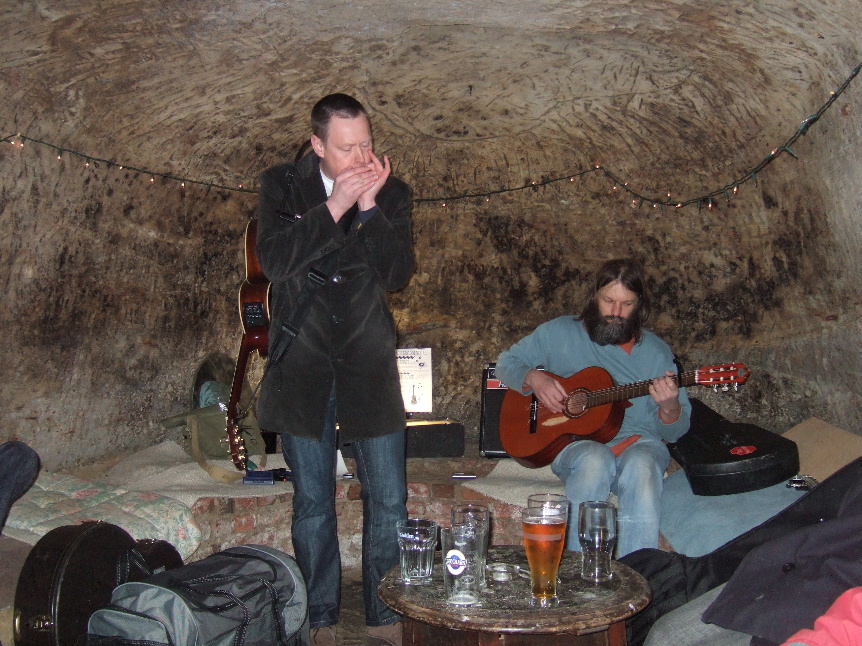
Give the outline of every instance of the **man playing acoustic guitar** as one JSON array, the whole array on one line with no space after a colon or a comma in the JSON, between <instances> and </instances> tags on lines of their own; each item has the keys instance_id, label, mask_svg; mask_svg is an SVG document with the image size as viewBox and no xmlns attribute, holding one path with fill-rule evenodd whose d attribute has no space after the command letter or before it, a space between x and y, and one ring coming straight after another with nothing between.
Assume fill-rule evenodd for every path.
<instances>
[{"instance_id":1,"label":"man playing acoustic guitar","mask_svg":"<svg viewBox=\"0 0 862 646\"><path fill-rule=\"evenodd\" d=\"M650 303L641 266L630 258L607 261L597 272L594 284L580 315L560 317L540 325L535 331L501 354L496 367L496 375L512 388L519 384L524 395L533 394L548 411L562 415L570 394L556 376L567 378L594 365L607 370L616 385L647 380L649 396L633 398L625 411L618 433L605 442L582 438L564 445L551 464L552 471L563 481L573 512L570 519L576 526L567 532L567 549L580 550L576 525L578 505L586 500L606 500L611 492L617 493L619 504L617 557L642 548L658 547L660 506L663 474L671 460L664 442L674 442L688 430L691 408L686 391L678 387L674 354L666 343L642 327L650 314Z\"/></svg>"}]
</instances>

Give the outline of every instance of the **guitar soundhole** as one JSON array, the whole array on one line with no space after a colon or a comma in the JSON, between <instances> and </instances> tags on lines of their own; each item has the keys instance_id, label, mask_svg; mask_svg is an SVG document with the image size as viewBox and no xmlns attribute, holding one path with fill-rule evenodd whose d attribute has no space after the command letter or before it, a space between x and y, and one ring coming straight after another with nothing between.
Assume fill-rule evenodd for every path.
<instances>
[{"instance_id":1,"label":"guitar soundhole","mask_svg":"<svg viewBox=\"0 0 862 646\"><path fill-rule=\"evenodd\" d=\"M566 399L565 402L564 412L568 418L576 418L584 414L587 409L587 391L581 390L572 392Z\"/></svg>"}]
</instances>

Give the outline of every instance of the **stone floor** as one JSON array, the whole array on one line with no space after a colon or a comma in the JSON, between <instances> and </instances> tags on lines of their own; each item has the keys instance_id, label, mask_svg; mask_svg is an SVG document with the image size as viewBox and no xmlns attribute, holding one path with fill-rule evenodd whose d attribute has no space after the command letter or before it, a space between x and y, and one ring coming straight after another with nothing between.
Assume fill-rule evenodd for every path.
<instances>
[{"instance_id":1,"label":"stone floor","mask_svg":"<svg viewBox=\"0 0 862 646\"><path fill-rule=\"evenodd\" d=\"M378 646L381 642L366 637L366 633L361 578L360 572L348 569L344 574L342 586L342 600L341 617L338 629L338 641L341 646Z\"/></svg>"}]
</instances>

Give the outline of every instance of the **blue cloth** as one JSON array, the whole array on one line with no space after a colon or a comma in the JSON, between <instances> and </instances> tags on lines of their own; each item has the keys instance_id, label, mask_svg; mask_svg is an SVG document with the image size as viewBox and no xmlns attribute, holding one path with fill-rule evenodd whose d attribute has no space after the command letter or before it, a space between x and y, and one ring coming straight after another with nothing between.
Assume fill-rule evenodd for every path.
<instances>
[{"instance_id":1,"label":"blue cloth","mask_svg":"<svg viewBox=\"0 0 862 646\"><path fill-rule=\"evenodd\" d=\"M714 496L698 496L693 493L684 471L680 469L665 479L661 502L661 531L675 551L690 556L700 556L710 552L768 520L802 496L806 492L787 487L783 482L763 489L730 495Z\"/></svg>"},{"instance_id":2,"label":"blue cloth","mask_svg":"<svg viewBox=\"0 0 862 646\"><path fill-rule=\"evenodd\" d=\"M10 509L13 503L27 491L36 479L40 466L40 461L36 452L25 443L18 441L11 441L0 444L0 531L5 524Z\"/></svg>"},{"instance_id":3,"label":"blue cloth","mask_svg":"<svg viewBox=\"0 0 862 646\"><path fill-rule=\"evenodd\" d=\"M689 429L691 406L686 389L681 389L679 399L682 409L679 419L671 424L664 424L658 416L658 404L648 395L630 400L631 406L626 409L622 425L616 437L606 445L590 441L578 441L566 447L553 461L552 470L566 484L566 493L572 507L567 543L567 549L580 550L577 534L577 508L585 500L606 500L613 490L619 497L618 521L619 527L618 558L636 549L659 546L659 512L663 473L671 459L661 440L675 441ZM560 377L567 378L586 368L598 366L609 372L615 384L622 385L652 380L668 371L677 371L673 353L667 344L652 333L645 330L640 341L635 343L630 354L619 345L600 346L592 341L582 322L565 315L538 326L535 331L501 354L496 365L496 375L511 388L521 390L526 372L539 366ZM636 433L642 437L616 460L609 448Z\"/></svg>"},{"instance_id":4,"label":"blue cloth","mask_svg":"<svg viewBox=\"0 0 862 646\"><path fill-rule=\"evenodd\" d=\"M292 533L294 552L308 589L310 628L316 628L338 624L341 582L341 562L338 541L334 492L336 463L336 403L334 387L329 402L323 436L320 441L285 434L281 434L284 457L292 473L294 491ZM401 618L379 599L377 592L382 577L399 562L396 522L406 518L406 431L352 442L352 447L362 488L363 514L362 564L364 605L367 626L380 626L396 622Z\"/></svg>"}]
</instances>

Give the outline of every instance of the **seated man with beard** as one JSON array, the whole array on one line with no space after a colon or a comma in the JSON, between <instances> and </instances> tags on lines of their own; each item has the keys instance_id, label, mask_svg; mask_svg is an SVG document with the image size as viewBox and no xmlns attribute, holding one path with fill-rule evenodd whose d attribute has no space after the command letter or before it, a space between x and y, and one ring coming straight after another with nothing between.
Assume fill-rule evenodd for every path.
<instances>
[{"instance_id":1,"label":"seated man with beard","mask_svg":"<svg viewBox=\"0 0 862 646\"><path fill-rule=\"evenodd\" d=\"M677 387L675 356L666 343L642 327L650 314L650 303L641 266L630 258L607 261L596 273L595 281L580 315L559 317L541 325L531 334L502 353L497 363L496 374L503 382L527 395L533 393L542 405L555 413L561 412L567 393L562 384L549 373L567 378L586 368L597 366L607 370L617 385L651 380L648 396L631 399L618 434L607 444L581 439L567 445L554 459L551 469L565 484L566 494L571 503L570 526L567 535L567 549L580 550L576 525L578 504L590 500L606 500L611 492L617 493L619 503L617 557L648 547L659 547L660 500L664 472L671 461L665 442L674 442L688 430L691 408L686 392Z\"/></svg>"}]
</instances>

